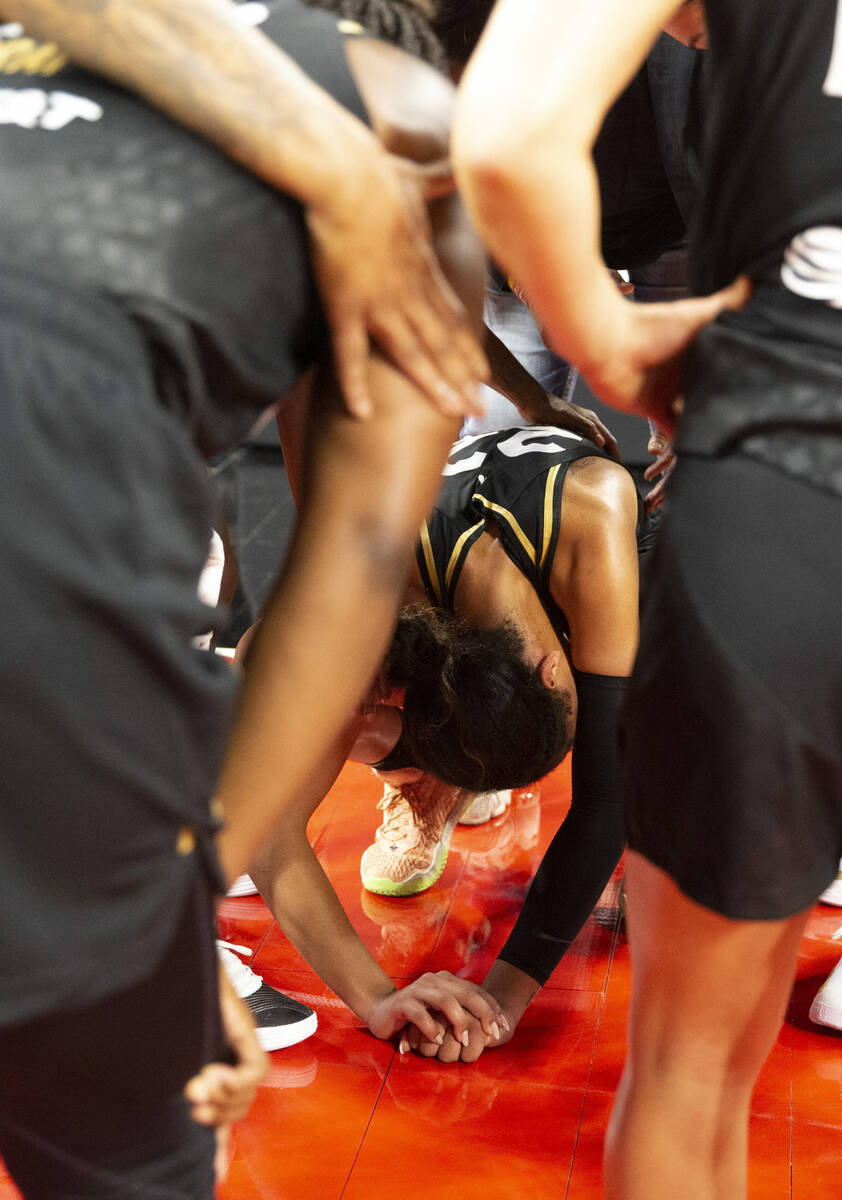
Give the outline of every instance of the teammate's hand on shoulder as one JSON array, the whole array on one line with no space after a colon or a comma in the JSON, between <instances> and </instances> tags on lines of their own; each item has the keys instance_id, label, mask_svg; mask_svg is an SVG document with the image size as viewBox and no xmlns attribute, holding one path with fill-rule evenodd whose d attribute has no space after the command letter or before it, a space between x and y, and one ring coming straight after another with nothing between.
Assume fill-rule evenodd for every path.
<instances>
[{"instance_id":1,"label":"teammate's hand on shoulder","mask_svg":"<svg viewBox=\"0 0 842 1200\"><path fill-rule=\"evenodd\" d=\"M615 437L595 412L558 397L547 394L550 411L540 423L550 424L577 434L601 448L617 461L621 461L620 449Z\"/></svg>"},{"instance_id":2,"label":"teammate's hand on shoulder","mask_svg":"<svg viewBox=\"0 0 842 1200\"><path fill-rule=\"evenodd\" d=\"M374 342L386 357L410 377L438 409L449 417L482 412L476 384L487 375L487 365L463 307L443 275L432 247L425 197L448 185L441 169L424 171L409 163L397 168L395 159L372 143L370 150L355 155L354 169L346 172L323 202L306 210L312 244L314 268L331 334L336 370L349 412L362 419L370 415L371 405L367 382L369 342Z\"/></svg>"}]
</instances>

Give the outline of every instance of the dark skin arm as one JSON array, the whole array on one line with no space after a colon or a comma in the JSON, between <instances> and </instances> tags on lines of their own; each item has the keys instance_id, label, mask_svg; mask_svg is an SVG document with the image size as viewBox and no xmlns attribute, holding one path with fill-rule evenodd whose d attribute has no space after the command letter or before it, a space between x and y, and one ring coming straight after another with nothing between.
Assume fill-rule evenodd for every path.
<instances>
[{"instance_id":1,"label":"dark skin arm","mask_svg":"<svg viewBox=\"0 0 842 1200\"><path fill-rule=\"evenodd\" d=\"M550 394L541 386L497 336L485 327L484 347L491 371L490 386L513 403L521 415L532 424L557 426L575 433L593 442L616 459L620 458L619 448L615 438L594 412Z\"/></svg>"}]
</instances>

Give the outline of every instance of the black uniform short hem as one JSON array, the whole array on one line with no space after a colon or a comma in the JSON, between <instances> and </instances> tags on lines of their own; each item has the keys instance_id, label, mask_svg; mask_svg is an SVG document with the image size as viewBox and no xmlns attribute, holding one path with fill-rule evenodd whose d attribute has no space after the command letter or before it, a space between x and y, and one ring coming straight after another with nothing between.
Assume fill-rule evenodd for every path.
<instances>
[{"instance_id":1,"label":"black uniform short hem","mask_svg":"<svg viewBox=\"0 0 842 1200\"><path fill-rule=\"evenodd\" d=\"M720 460L682 458L672 483L670 507L655 554L643 615L640 646L623 721L629 846L668 873L688 897L727 917L748 920L783 919L811 905L835 875L842 852L842 646L838 626L842 588L842 504L836 497L736 453Z\"/></svg>"}]
</instances>

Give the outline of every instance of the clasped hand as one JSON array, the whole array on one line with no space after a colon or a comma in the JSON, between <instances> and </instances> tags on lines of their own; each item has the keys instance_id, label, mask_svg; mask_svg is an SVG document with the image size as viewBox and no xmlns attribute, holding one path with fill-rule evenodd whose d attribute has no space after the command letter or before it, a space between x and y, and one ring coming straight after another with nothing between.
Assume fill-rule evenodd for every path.
<instances>
[{"instance_id":1,"label":"clasped hand","mask_svg":"<svg viewBox=\"0 0 842 1200\"><path fill-rule=\"evenodd\" d=\"M399 1047L402 1053L411 1048L429 1056L434 1053L443 1061L474 1061L488 1043L501 1043L509 1032L509 1023L499 1003L484 989L447 971L423 974L404 988L392 992L376 1004L369 1015L367 1024L374 1035L388 1040L400 1033Z\"/></svg>"}]
</instances>

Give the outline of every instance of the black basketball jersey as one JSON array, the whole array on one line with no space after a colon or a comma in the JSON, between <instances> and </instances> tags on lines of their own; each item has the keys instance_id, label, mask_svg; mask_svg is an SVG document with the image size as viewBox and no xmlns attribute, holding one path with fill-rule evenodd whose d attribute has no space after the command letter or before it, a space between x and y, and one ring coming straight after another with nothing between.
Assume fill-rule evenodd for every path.
<instances>
[{"instance_id":1,"label":"black basketball jersey","mask_svg":"<svg viewBox=\"0 0 842 1200\"><path fill-rule=\"evenodd\" d=\"M566 474L572 462L585 457L608 457L576 434L550 426L533 426L464 437L453 446L443 473L443 481L433 510L422 528L415 555L428 598L435 604L452 611L456 587L469 550L491 519L495 522L505 553L532 585L550 614L566 626L564 619L551 597L549 578L562 521L562 490Z\"/></svg>"},{"instance_id":2,"label":"black basketball jersey","mask_svg":"<svg viewBox=\"0 0 842 1200\"><path fill-rule=\"evenodd\" d=\"M842 223L842 4L837 0L705 0L712 48L705 138L705 194L693 247L693 275L697 292L710 292L746 272L756 290L744 311L724 314L701 334L687 361L685 413L676 444L684 452L710 454L734 447L813 483L842 491Z\"/></svg>"},{"instance_id":3,"label":"black basketball jersey","mask_svg":"<svg viewBox=\"0 0 842 1200\"><path fill-rule=\"evenodd\" d=\"M240 439L263 409L285 391L327 345L322 311L309 263L309 241L300 204L264 184L211 145L123 89L68 63L55 45L39 45L17 24L0 27L0 262L107 296L142 326L155 356L155 369L162 398L179 410L200 448L209 454ZM258 25L339 101L361 118L364 112L347 66L335 17L288 0L240 5L241 20Z\"/></svg>"},{"instance_id":4,"label":"black basketball jersey","mask_svg":"<svg viewBox=\"0 0 842 1200\"><path fill-rule=\"evenodd\" d=\"M837 0L706 0L712 60L711 87L707 102L706 166L706 196L697 237L696 276L700 291L713 291L744 271L763 283L789 287L798 294L817 299L842 299L842 271L836 272L835 289L829 276L831 258L842 258L842 41L842 9ZM812 269L801 270L796 262L786 270L785 257L799 235L829 227L836 231L824 252L816 250ZM795 255L810 260L810 253L804 249Z\"/></svg>"}]
</instances>

